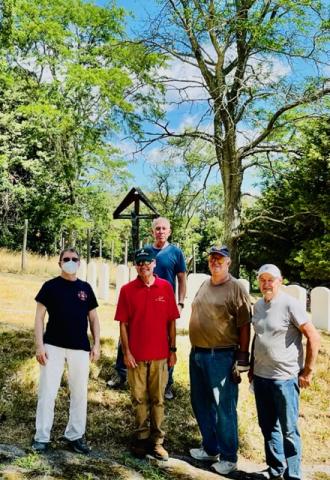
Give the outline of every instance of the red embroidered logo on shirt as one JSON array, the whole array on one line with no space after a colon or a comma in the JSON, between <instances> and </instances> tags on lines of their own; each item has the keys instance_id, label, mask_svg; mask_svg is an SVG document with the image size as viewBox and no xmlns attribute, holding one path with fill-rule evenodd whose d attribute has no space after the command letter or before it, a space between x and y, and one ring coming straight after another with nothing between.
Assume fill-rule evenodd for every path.
<instances>
[{"instance_id":1,"label":"red embroidered logo on shirt","mask_svg":"<svg viewBox=\"0 0 330 480\"><path fill-rule=\"evenodd\" d=\"M160 297L156 297L155 300L157 302L166 302L166 300L164 296L158 296Z\"/></svg>"},{"instance_id":2,"label":"red embroidered logo on shirt","mask_svg":"<svg viewBox=\"0 0 330 480\"><path fill-rule=\"evenodd\" d=\"M87 299L87 293L84 291L79 291L78 294L79 299L83 301L86 301Z\"/></svg>"}]
</instances>

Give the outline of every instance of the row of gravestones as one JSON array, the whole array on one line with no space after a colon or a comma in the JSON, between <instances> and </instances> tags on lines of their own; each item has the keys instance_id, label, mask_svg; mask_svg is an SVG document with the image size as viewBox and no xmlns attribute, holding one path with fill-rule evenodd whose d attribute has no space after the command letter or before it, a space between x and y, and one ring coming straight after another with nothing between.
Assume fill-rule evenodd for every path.
<instances>
[{"instance_id":1,"label":"row of gravestones","mask_svg":"<svg viewBox=\"0 0 330 480\"><path fill-rule=\"evenodd\" d=\"M316 287L311 292L311 315L313 324L318 328L330 331L330 290L325 287ZM201 273L189 274L187 278L187 296L185 300L185 305L177 322L177 328L188 328L191 311L191 304L198 290L203 282L211 276ZM120 265L117 270L116 285L116 300L118 297L121 286L136 277L136 271L134 267L129 268L124 265ZM306 289L298 285L282 285L281 288L301 302L306 309L307 295ZM250 285L248 280L244 279L239 279L240 283L244 286L248 293L250 292Z\"/></svg>"},{"instance_id":2,"label":"row of gravestones","mask_svg":"<svg viewBox=\"0 0 330 480\"><path fill-rule=\"evenodd\" d=\"M317 328L330 331L330 290L325 287L316 287L311 292L311 300L310 304L311 312L311 318L313 323ZM187 281L187 298L185 302L185 307L181 314L181 318L177 325L185 329L188 325L191 312L191 304L200 286L210 275L204 274L189 274ZM307 300L307 293L306 289L298 285L282 285L281 289L301 302L301 303L306 310ZM249 293L250 291L250 285L248 280L244 279L239 279L239 281Z\"/></svg>"},{"instance_id":3,"label":"row of gravestones","mask_svg":"<svg viewBox=\"0 0 330 480\"><path fill-rule=\"evenodd\" d=\"M79 268L78 273L78 278L85 281L87 280L92 287L95 294L98 298L108 302L110 297L109 287L110 279L110 274L109 265L105 263L90 262L87 264L85 260L81 259Z\"/></svg>"},{"instance_id":4,"label":"row of gravestones","mask_svg":"<svg viewBox=\"0 0 330 480\"><path fill-rule=\"evenodd\" d=\"M105 263L99 263L91 262L87 265L85 261L81 259L81 263L78 276L82 279L88 281L91 285L98 298L109 301L109 266ZM311 292L311 316L313 324L318 328L330 331L330 290L325 287L316 287ZM187 278L187 295L184 308L181 313L181 316L177 323L178 328L188 328L191 311L191 305L195 295L203 282L211 276L201 273L189 274ZM117 303L120 289L123 285L134 279L137 275L135 267L129 267L126 265L118 265L116 272L116 284L115 303ZM282 289L300 301L306 309L307 295L306 289L298 285L282 285ZM238 279L249 294L250 288L250 283L245 279Z\"/></svg>"}]
</instances>

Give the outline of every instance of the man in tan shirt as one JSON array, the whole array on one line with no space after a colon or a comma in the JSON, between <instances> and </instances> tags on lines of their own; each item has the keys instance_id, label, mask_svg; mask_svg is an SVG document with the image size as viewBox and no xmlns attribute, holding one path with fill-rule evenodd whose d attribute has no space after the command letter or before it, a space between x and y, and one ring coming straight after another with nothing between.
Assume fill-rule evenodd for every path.
<instances>
[{"instance_id":1,"label":"man in tan shirt","mask_svg":"<svg viewBox=\"0 0 330 480\"><path fill-rule=\"evenodd\" d=\"M237 469L238 432L237 417L238 383L234 381L232 373L234 368L240 371L247 371L249 366L249 352L251 307L248 295L243 286L233 277L228 273L231 261L229 252L226 246L210 248L208 260L211 277L202 284L193 301L189 330L189 334L192 347L190 358L191 403L202 437L202 447L190 450L191 457L199 460L216 461L211 467L218 473L225 475Z\"/></svg>"}]
</instances>

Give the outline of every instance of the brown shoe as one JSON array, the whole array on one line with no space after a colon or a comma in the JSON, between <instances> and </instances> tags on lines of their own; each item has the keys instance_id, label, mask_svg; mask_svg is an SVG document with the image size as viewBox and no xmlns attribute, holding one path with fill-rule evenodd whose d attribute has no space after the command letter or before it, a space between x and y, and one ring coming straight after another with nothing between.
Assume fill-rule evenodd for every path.
<instances>
[{"instance_id":1,"label":"brown shoe","mask_svg":"<svg viewBox=\"0 0 330 480\"><path fill-rule=\"evenodd\" d=\"M136 457L142 459L145 457L149 450L148 440L136 440L131 444L130 449L131 453Z\"/></svg>"},{"instance_id":2,"label":"brown shoe","mask_svg":"<svg viewBox=\"0 0 330 480\"><path fill-rule=\"evenodd\" d=\"M155 444L153 447L151 454L157 459L160 460L166 461L169 459L169 455L167 451L164 449L163 445L159 444Z\"/></svg>"}]
</instances>

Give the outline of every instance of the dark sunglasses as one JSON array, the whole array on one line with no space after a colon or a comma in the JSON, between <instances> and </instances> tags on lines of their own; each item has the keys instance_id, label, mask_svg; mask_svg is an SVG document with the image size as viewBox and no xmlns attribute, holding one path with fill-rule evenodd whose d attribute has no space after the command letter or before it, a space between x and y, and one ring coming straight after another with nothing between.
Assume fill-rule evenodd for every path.
<instances>
[{"instance_id":1,"label":"dark sunglasses","mask_svg":"<svg viewBox=\"0 0 330 480\"><path fill-rule=\"evenodd\" d=\"M153 262L151 261L144 260L142 261L137 261L136 264L138 266L149 265Z\"/></svg>"},{"instance_id":2,"label":"dark sunglasses","mask_svg":"<svg viewBox=\"0 0 330 480\"><path fill-rule=\"evenodd\" d=\"M70 261L76 262L75 263L79 261L79 258L75 257L71 258L69 257L66 257L62 258L62 261L65 263L69 262Z\"/></svg>"}]
</instances>

